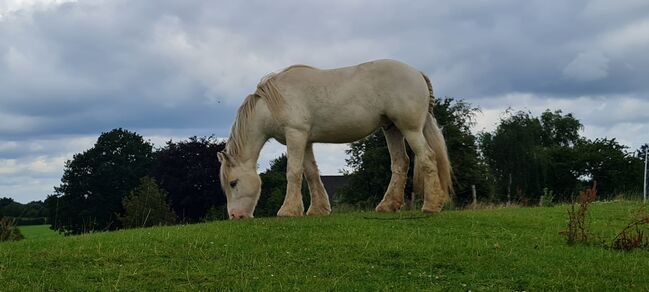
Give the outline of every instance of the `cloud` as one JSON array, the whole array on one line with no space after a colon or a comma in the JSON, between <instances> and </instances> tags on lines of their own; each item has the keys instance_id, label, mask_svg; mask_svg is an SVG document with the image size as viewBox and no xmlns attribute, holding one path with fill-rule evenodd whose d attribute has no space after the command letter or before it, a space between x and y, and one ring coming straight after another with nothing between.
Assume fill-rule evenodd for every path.
<instances>
[{"instance_id":1,"label":"cloud","mask_svg":"<svg viewBox=\"0 0 649 292\"><path fill-rule=\"evenodd\" d=\"M515 110L531 111L534 115L539 115L546 110L561 110L565 113L572 113L584 126L582 134L588 138L615 138L623 144L629 146L633 150L648 142L645 133L649 132L649 99L633 96L612 97L598 96L584 96L577 98L553 96L539 96L531 94L512 93L504 96L491 97L483 105L482 112L476 116L477 123L473 131L493 131L503 116L503 109L510 107Z\"/></svg>"},{"instance_id":2,"label":"cloud","mask_svg":"<svg viewBox=\"0 0 649 292\"><path fill-rule=\"evenodd\" d=\"M513 0L481 1L411 1L406 5L397 1L342 0L299 2L289 0L230 2L200 0L192 2L104 0L75 1L59 0L9 0L0 3L0 157L13 172L0 185L0 192L35 195L36 166L46 169L59 157L68 157L88 145L81 141L76 148L63 145L80 137L93 141L101 132L118 127L130 129L149 137L227 136L238 105L264 75L292 64L301 63L327 68L351 65L378 58L394 58L413 65L431 77L436 95L463 98L484 109L479 126L485 128L493 126L502 111L510 105L519 108L562 108L567 112L572 111L585 123L587 135L615 135L636 146L645 128L649 69L649 26L647 2L638 0L517 1ZM316 154L325 173L333 173L344 166L344 146L323 146ZM277 144L268 144L260 166L284 150ZM50 178L45 183L58 180L61 176L48 171ZM18 176L29 189L17 189ZM30 145L40 145L41 150L31 149Z\"/></svg>"},{"instance_id":3,"label":"cloud","mask_svg":"<svg viewBox=\"0 0 649 292\"><path fill-rule=\"evenodd\" d=\"M608 77L608 64L610 60L600 52L584 52L578 54L576 58L569 63L563 70L563 74L569 78L579 81L593 81Z\"/></svg>"}]
</instances>

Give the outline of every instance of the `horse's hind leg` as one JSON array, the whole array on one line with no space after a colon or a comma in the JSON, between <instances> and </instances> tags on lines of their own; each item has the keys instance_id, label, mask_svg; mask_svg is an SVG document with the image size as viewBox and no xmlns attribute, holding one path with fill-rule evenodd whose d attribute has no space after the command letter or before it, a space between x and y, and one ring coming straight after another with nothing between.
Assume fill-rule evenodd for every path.
<instances>
[{"instance_id":1,"label":"horse's hind leg","mask_svg":"<svg viewBox=\"0 0 649 292\"><path fill-rule=\"evenodd\" d=\"M311 198L310 206L307 212L307 215L328 215L331 211L329 198L321 180L313 151L313 147L310 142L306 147L303 166L304 166L304 174L306 178Z\"/></svg>"},{"instance_id":2,"label":"horse's hind leg","mask_svg":"<svg viewBox=\"0 0 649 292\"><path fill-rule=\"evenodd\" d=\"M391 179L387 190L382 200L376 207L376 211L381 212L395 212L400 210L404 202L404 190L407 178L409 164L409 160L404 143L404 138L397 126L391 125L391 127L383 130L386 140L391 158Z\"/></svg>"},{"instance_id":3,"label":"horse's hind leg","mask_svg":"<svg viewBox=\"0 0 649 292\"><path fill-rule=\"evenodd\" d=\"M404 135L415 154L415 164L413 182L413 188L416 195L423 195L424 203L422 211L430 213L440 212L446 199L442 190L437 167L436 153L429 146L422 131L404 131Z\"/></svg>"}]
</instances>

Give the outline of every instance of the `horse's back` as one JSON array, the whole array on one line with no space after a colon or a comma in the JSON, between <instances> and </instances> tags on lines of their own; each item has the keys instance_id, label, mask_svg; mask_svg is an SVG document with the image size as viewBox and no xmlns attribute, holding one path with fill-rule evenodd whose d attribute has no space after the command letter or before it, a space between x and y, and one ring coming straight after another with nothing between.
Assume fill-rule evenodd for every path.
<instances>
[{"instance_id":1,"label":"horse's back","mask_svg":"<svg viewBox=\"0 0 649 292\"><path fill-rule=\"evenodd\" d=\"M320 69L303 66L291 67L275 76L277 84L286 100L289 123L309 129L314 142L324 142L345 143L359 139L371 133L379 127L410 113L427 110L429 99L427 86L420 72L406 64L393 60L377 60L353 66L331 69Z\"/></svg>"}]
</instances>

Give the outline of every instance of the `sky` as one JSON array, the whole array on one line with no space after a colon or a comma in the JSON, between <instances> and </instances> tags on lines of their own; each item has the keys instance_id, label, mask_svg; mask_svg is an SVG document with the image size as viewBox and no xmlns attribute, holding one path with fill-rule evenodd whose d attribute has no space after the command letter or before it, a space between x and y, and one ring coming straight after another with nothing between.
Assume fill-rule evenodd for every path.
<instances>
[{"instance_id":1,"label":"sky","mask_svg":"<svg viewBox=\"0 0 649 292\"><path fill-rule=\"evenodd\" d=\"M492 131L506 109L525 110L537 115L548 108L574 114L584 125L582 134L589 138L614 138L634 150L649 140L649 1L643 0L557 0L389 1L375 0L277 1L65 0L0 0L0 195L24 202L44 199L60 183L65 161L91 147L101 133L120 127L137 132L159 147L168 139L180 140L194 135L227 137L239 104L255 87L262 76L293 64L307 64L322 68L336 68L384 58L398 59L425 72L432 81L436 96L460 98L481 109L474 131ZM315 152L322 174L336 174L345 167L347 145L316 145ZM286 150L276 142L271 142L263 149L258 169L265 170L269 161Z\"/></svg>"}]
</instances>

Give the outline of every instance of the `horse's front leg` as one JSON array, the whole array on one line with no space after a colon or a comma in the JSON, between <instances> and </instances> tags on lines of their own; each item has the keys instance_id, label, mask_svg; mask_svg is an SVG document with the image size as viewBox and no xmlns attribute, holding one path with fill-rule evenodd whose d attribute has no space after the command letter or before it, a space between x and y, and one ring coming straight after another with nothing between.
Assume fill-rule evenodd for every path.
<instances>
[{"instance_id":1,"label":"horse's front leg","mask_svg":"<svg viewBox=\"0 0 649 292\"><path fill-rule=\"evenodd\" d=\"M302 199L301 191L303 171L303 163L306 145L307 143L307 133L298 130L288 129L286 131L287 159L287 171L286 175L287 179L287 191L284 202L277 214L279 216L303 216L304 212L304 207Z\"/></svg>"},{"instance_id":2,"label":"horse's front leg","mask_svg":"<svg viewBox=\"0 0 649 292\"><path fill-rule=\"evenodd\" d=\"M310 206L307 212L307 215L326 215L331 213L331 208L328 195L323 185L315 159L313 151L313 147L310 142L306 147L304 161L304 171L311 197Z\"/></svg>"}]
</instances>

